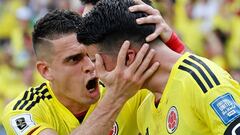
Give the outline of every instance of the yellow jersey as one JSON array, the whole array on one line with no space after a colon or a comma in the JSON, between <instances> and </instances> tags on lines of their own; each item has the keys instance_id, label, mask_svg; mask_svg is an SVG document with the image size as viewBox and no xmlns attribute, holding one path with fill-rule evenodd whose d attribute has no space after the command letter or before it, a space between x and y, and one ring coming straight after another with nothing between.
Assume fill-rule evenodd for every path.
<instances>
[{"instance_id":1,"label":"yellow jersey","mask_svg":"<svg viewBox=\"0 0 240 135\"><path fill-rule=\"evenodd\" d=\"M156 97L151 93L146 97L140 106L137 115L137 119L140 132L144 135L166 135L170 134L177 135L231 135L233 134L238 135L240 132L240 87L238 83L232 79L229 74L214 63L206 59L186 52L176 63L172 69L168 81L161 98L160 102L156 107L154 102Z\"/></svg>"},{"instance_id":2,"label":"yellow jersey","mask_svg":"<svg viewBox=\"0 0 240 135\"><path fill-rule=\"evenodd\" d=\"M7 106L4 111L3 120L3 124L5 128L8 135L14 135L12 134L22 135L26 135L30 133L34 135L37 134L46 128L56 130L58 134L62 135L66 135L76 128L81 124L77 118L56 98L48 82L46 82L37 87L31 88L25 91L9 104ZM136 116L137 109L141 102L147 94L147 90L138 92L135 96L130 99L126 103L122 109L115 122L112 131L108 134L117 135L121 135L138 134L139 132L137 127ZM97 103L90 107L85 116L83 120L84 121L94 109L96 107ZM105 89L101 87L101 99Z\"/></svg>"},{"instance_id":3,"label":"yellow jersey","mask_svg":"<svg viewBox=\"0 0 240 135\"><path fill-rule=\"evenodd\" d=\"M6 103L15 98L25 89L28 87L23 83L22 78L22 73L11 69L8 65L0 64L0 96L1 94L0 101L0 116L2 116L3 111L6 104ZM2 118L0 118L0 125L2 122Z\"/></svg>"}]
</instances>

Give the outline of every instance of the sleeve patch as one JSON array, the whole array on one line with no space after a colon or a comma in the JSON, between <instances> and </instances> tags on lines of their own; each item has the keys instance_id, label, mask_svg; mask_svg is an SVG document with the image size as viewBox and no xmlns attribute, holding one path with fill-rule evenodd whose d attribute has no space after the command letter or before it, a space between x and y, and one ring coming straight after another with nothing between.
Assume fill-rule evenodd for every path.
<instances>
[{"instance_id":1,"label":"sleeve patch","mask_svg":"<svg viewBox=\"0 0 240 135\"><path fill-rule=\"evenodd\" d=\"M22 114L11 118L10 123L11 121L11 125L17 135L23 135L30 129L36 125L32 119L32 118L31 114Z\"/></svg>"},{"instance_id":2,"label":"sleeve patch","mask_svg":"<svg viewBox=\"0 0 240 135\"><path fill-rule=\"evenodd\" d=\"M234 99L230 93L226 93L228 94L225 94L221 96L214 100L211 104L211 106L215 112L225 125L226 125L238 118L240 115L240 108L238 104L236 103Z\"/></svg>"}]
</instances>

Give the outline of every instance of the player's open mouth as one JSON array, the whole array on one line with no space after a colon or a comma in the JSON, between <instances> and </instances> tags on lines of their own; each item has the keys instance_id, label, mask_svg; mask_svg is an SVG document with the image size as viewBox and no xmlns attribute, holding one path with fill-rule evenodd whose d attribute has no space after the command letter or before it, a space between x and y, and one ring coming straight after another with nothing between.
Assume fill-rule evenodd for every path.
<instances>
[{"instance_id":1,"label":"player's open mouth","mask_svg":"<svg viewBox=\"0 0 240 135\"><path fill-rule=\"evenodd\" d=\"M86 86L87 90L91 93L91 92L95 91L98 85L98 78L95 77L95 78L89 80Z\"/></svg>"}]
</instances>

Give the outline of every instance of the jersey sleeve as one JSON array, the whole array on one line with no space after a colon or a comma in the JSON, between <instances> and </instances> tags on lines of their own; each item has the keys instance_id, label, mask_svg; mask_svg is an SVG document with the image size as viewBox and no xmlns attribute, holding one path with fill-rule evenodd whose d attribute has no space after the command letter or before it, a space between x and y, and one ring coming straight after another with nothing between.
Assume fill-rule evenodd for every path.
<instances>
[{"instance_id":1,"label":"jersey sleeve","mask_svg":"<svg viewBox=\"0 0 240 135\"><path fill-rule=\"evenodd\" d=\"M136 112L141 104L144 100L146 96L151 92L146 89L143 89L141 90L134 95L133 97L128 100L128 103L135 112Z\"/></svg>"},{"instance_id":2,"label":"jersey sleeve","mask_svg":"<svg viewBox=\"0 0 240 135\"><path fill-rule=\"evenodd\" d=\"M15 134L20 135L28 135L30 132L32 135L36 135L38 134L43 130L49 128L47 129L52 129L54 128L46 123L48 122L45 122L38 116L33 113L26 111L14 111L16 112L12 112L4 114L3 119L3 124L6 131L9 135Z\"/></svg>"},{"instance_id":3,"label":"jersey sleeve","mask_svg":"<svg viewBox=\"0 0 240 135\"><path fill-rule=\"evenodd\" d=\"M196 101L196 113L202 121L204 121L206 125L210 128L211 132L215 135L231 135L234 133L240 133L240 105L239 107L240 101L240 91L239 87L235 87L231 85L221 85L217 87L210 90L206 93L201 95L194 95L197 96Z\"/></svg>"}]
</instances>

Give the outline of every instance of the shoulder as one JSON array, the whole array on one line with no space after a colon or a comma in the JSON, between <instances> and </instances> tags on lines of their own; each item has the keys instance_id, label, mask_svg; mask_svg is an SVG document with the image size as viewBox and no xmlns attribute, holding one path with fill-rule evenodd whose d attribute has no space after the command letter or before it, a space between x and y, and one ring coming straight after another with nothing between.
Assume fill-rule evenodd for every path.
<instances>
[{"instance_id":1,"label":"shoulder","mask_svg":"<svg viewBox=\"0 0 240 135\"><path fill-rule=\"evenodd\" d=\"M8 134L16 133L23 134L28 132L40 126L39 123L43 124L43 122L42 121L47 119L50 114L47 110L48 110L49 106L48 105L46 105L50 103L45 103L52 99L52 95L50 93L46 83L42 83L42 84L36 87L32 87L20 94L18 97L8 104L4 110L3 117L3 124Z\"/></svg>"},{"instance_id":2,"label":"shoulder","mask_svg":"<svg viewBox=\"0 0 240 135\"><path fill-rule=\"evenodd\" d=\"M181 76L181 80L188 83L188 85L194 85L200 89L203 93L207 93L209 90L219 86L219 85L223 84L221 81L224 76L228 76L228 74L221 68L218 65L207 59L196 55L190 54L189 55L180 61L178 66L176 70L178 71L178 77Z\"/></svg>"},{"instance_id":3,"label":"shoulder","mask_svg":"<svg viewBox=\"0 0 240 135\"><path fill-rule=\"evenodd\" d=\"M42 83L42 84L36 87L32 87L22 93L16 98L11 102L9 103L5 109L5 113L13 111L29 111L33 108L38 104L43 102L44 101L52 99L52 95L50 93L46 83Z\"/></svg>"},{"instance_id":4,"label":"shoulder","mask_svg":"<svg viewBox=\"0 0 240 135\"><path fill-rule=\"evenodd\" d=\"M146 97L151 93L149 90L145 89L142 89L140 90L132 97L126 102L124 106L126 106L126 105L135 110L135 112L144 101L145 99L146 101Z\"/></svg>"}]
</instances>

